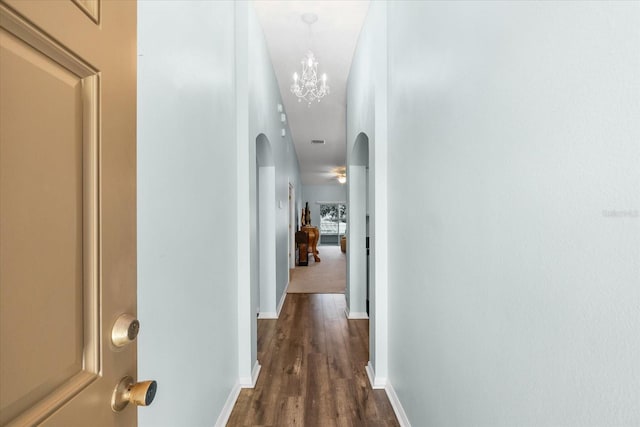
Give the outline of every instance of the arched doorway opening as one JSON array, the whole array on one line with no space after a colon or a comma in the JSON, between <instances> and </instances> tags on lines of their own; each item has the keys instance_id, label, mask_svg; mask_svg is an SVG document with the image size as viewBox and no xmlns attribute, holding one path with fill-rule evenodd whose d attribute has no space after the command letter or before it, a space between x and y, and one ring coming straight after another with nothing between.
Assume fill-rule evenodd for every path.
<instances>
[{"instance_id":1,"label":"arched doorway opening","mask_svg":"<svg viewBox=\"0 0 640 427\"><path fill-rule=\"evenodd\" d=\"M369 203L369 137L364 133L359 133L349 157L347 169L348 195L347 224L348 222L347 241L347 287L345 295L347 302L347 317L352 319L369 318L369 297L371 286L372 276L368 274L369 229L368 225Z\"/></svg>"},{"instance_id":2,"label":"arched doorway opening","mask_svg":"<svg viewBox=\"0 0 640 427\"><path fill-rule=\"evenodd\" d=\"M257 218L258 262L259 318L277 318L276 299L276 199L275 166L274 158L270 141L263 133L256 137L256 171Z\"/></svg>"}]
</instances>

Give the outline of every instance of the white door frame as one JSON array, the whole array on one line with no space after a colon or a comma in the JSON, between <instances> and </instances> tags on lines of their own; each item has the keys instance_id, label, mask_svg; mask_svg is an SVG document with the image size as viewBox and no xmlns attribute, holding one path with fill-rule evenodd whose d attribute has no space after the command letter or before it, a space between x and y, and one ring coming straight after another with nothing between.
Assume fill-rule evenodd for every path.
<instances>
[{"instance_id":1,"label":"white door frame","mask_svg":"<svg viewBox=\"0 0 640 427\"><path fill-rule=\"evenodd\" d=\"M295 233L297 230L297 226L295 218L296 209L295 206L295 187L293 183L289 181L289 253L289 268L290 270L295 268Z\"/></svg>"}]
</instances>

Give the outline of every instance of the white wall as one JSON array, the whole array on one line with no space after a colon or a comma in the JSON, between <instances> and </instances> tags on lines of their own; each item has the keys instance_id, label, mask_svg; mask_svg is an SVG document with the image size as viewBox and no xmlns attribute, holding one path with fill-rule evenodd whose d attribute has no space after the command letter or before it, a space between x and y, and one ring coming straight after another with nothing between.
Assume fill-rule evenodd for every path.
<instances>
[{"instance_id":1,"label":"white wall","mask_svg":"<svg viewBox=\"0 0 640 427\"><path fill-rule=\"evenodd\" d=\"M236 312L237 305L235 180L236 170L235 115L230 105L234 105L234 6L232 2L138 2L138 34L139 40L138 85L138 314L141 324L139 339L139 378L158 380L158 393L152 405L139 411L139 425L158 427L188 426L193 427L214 425L226 399L238 378Z\"/></svg>"},{"instance_id":2,"label":"white wall","mask_svg":"<svg viewBox=\"0 0 640 427\"><path fill-rule=\"evenodd\" d=\"M640 135L640 2L389 2L389 242L390 378L413 426L640 426Z\"/></svg>"},{"instance_id":3,"label":"white wall","mask_svg":"<svg viewBox=\"0 0 640 427\"><path fill-rule=\"evenodd\" d=\"M287 122L281 123L281 115L276 106L283 103L264 37L252 4L247 11L248 26L249 78L249 136L252 146L250 154L250 195L252 222L251 268L254 272L258 271L256 261L257 252L256 239L257 227L255 151L255 141L259 134L264 134L270 142L275 166L275 194L276 218L275 229L276 251L276 276L275 301L281 302L289 279L289 216L288 201L289 183L291 182L298 192L302 189L297 157ZM252 273L252 288L256 294L258 285L257 274ZM259 304L259 299L253 298L253 312L254 316ZM253 360L255 360L255 339L253 341ZM280 136L283 128L287 131L285 137ZM295 202L301 207L300 200Z\"/></svg>"},{"instance_id":4,"label":"white wall","mask_svg":"<svg viewBox=\"0 0 640 427\"><path fill-rule=\"evenodd\" d=\"M281 99L261 31L251 6L246 3L182 1L178 2L139 2L138 242L139 315L142 325L139 346L139 376L157 379L160 390L153 405L140 412L140 425L167 426L181 425L208 426L215 424L227 398L237 385L250 386L257 358L257 337L256 312L259 306L256 138L261 134L267 137L272 148L275 182L271 205L277 206L272 228L275 242L275 284L271 300L280 301L288 281L288 182L301 189L298 164L287 124L281 123L277 106ZM281 137L281 128L286 128L287 137Z\"/></svg>"},{"instance_id":5,"label":"white wall","mask_svg":"<svg viewBox=\"0 0 640 427\"><path fill-rule=\"evenodd\" d=\"M312 225L320 227L320 206L317 202L346 202L346 185L335 183L337 184L317 185L303 185L301 200L302 206L303 208L306 201L309 203L309 208L311 211ZM300 220L298 220L298 229L300 226ZM297 216L300 217L301 209Z\"/></svg>"},{"instance_id":6,"label":"white wall","mask_svg":"<svg viewBox=\"0 0 640 427\"><path fill-rule=\"evenodd\" d=\"M370 5L366 20L361 31L349 74L347 93L347 164L369 165L367 181L368 192L367 206L369 215L370 257L369 277L370 295L370 335L370 360L374 373L374 386L383 387L387 376L387 249L388 245L387 214L387 47L387 3L382 1L373 1ZM353 277L352 267L360 275L355 281L361 288L366 281L361 268L356 265L362 261L353 259L347 250L347 296L351 293ZM354 153L354 146L361 133L368 139L368 162L364 163L359 158L359 153ZM356 230L366 221L362 215L354 216L348 208L348 221ZM347 179L347 198L350 202L352 195L363 190L354 186L355 182ZM356 241L349 234L352 228L348 228L347 241Z\"/></svg>"}]
</instances>

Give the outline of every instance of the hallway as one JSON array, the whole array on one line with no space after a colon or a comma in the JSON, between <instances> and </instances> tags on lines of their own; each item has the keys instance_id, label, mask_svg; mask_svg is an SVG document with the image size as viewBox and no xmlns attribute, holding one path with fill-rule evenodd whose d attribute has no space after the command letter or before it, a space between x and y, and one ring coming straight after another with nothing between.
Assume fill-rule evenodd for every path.
<instances>
[{"instance_id":1,"label":"hallway","mask_svg":"<svg viewBox=\"0 0 640 427\"><path fill-rule=\"evenodd\" d=\"M182 0L178 1L0 0L0 426L85 427L363 426L442 427L640 427L640 24L640 0L460 1L400 0ZM319 245L347 240L347 254L320 245L321 262L295 268L296 231L304 225L316 226Z\"/></svg>"},{"instance_id":2,"label":"hallway","mask_svg":"<svg viewBox=\"0 0 640 427\"><path fill-rule=\"evenodd\" d=\"M344 314L345 302L343 294L288 294L279 320L258 320L258 358L263 368L255 389L242 389L227 425L236 426L399 426L384 390L372 390L366 375L365 366L368 360L368 320L347 320Z\"/></svg>"},{"instance_id":3,"label":"hallway","mask_svg":"<svg viewBox=\"0 0 640 427\"><path fill-rule=\"evenodd\" d=\"M159 391L153 405L138 412L140 427L166 427L399 424L405 426L640 426L640 311L640 191L640 120L639 2L461 2L395 1L223 2L138 2L137 63L137 108L136 183L137 221L124 228L108 223L104 229L137 232L137 256L125 260L117 250L106 252L119 275L104 282L104 290L118 291L121 267L137 268L138 298L119 310L136 313L143 326L138 343L137 378L157 380ZM293 233L308 202L312 225L322 227L322 205L347 205L348 270L346 299L350 318L366 315L366 274L369 279L371 320L346 321L343 295L289 294ZM317 103L300 102L290 88L309 50L316 56L318 74L327 74L331 93ZM310 41L304 14L317 14ZM105 194L105 209L115 209L115 191ZM370 235L369 269L366 260L366 233ZM383 388L396 409L394 419ZM103 139L100 144L109 151L112 140ZM178 319L194 319L187 329Z\"/></svg>"}]
</instances>

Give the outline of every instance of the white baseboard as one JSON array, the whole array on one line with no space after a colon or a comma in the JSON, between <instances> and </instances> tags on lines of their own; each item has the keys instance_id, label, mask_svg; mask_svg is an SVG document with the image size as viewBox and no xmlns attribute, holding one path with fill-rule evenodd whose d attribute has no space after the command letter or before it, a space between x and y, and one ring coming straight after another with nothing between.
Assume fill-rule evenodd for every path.
<instances>
[{"instance_id":1,"label":"white baseboard","mask_svg":"<svg viewBox=\"0 0 640 427\"><path fill-rule=\"evenodd\" d=\"M366 367L366 372L372 388L375 389L384 389L388 397L399 423L401 427L412 427L402 405L390 381L386 378L376 377L372 364L369 362Z\"/></svg>"},{"instance_id":2,"label":"white baseboard","mask_svg":"<svg viewBox=\"0 0 640 427\"><path fill-rule=\"evenodd\" d=\"M215 427L225 427L228 421L231 414L236 401L240 393L241 389L240 384L236 383L230 392L219 416L215 424Z\"/></svg>"},{"instance_id":3,"label":"white baseboard","mask_svg":"<svg viewBox=\"0 0 640 427\"><path fill-rule=\"evenodd\" d=\"M284 290L278 305L277 310L277 316L279 317L281 311L285 301L287 295L288 289L290 283L291 282L287 281L287 284Z\"/></svg>"},{"instance_id":4,"label":"white baseboard","mask_svg":"<svg viewBox=\"0 0 640 427\"><path fill-rule=\"evenodd\" d=\"M345 310L345 314L347 318L348 319L352 320L361 319L369 319L368 313L364 312L350 312L348 307L346 307Z\"/></svg>"},{"instance_id":5,"label":"white baseboard","mask_svg":"<svg viewBox=\"0 0 640 427\"><path fill-rule=\"evenodd\" d=\"M402 405L391 383L388 380L386 385L385 390L399 423L401 427L412 427Z\"/></svg>"},{"instance_id":6,"label":"white baseboard","mask_svg":"<svg viewBox=\"0 0 640 427\"><path fill-rule=\"evenodd\" d=\"M277 312L259 312L258 317L258 319L278 319L286 298L289 285L289 281L284 290L280 300L277 308Z\"/></svg>"},{"instance_id":7,"label":"white baseboard","mask_svg":"<svg viewBox=\"0 0 640 427\"><path fill-rule=\"evenodd\" d=\"M258 319L277 319L278 317L278 313L274 312L260 312L258 316Z\"/></svg>"},{"instance_id":8,"label":"white baseboard","mask_svg":"<svg viewBox=\"0 0 640 427\"><path fill-rule=\"evenodd\" d=\"M387 382L387 378L376 377L373 367L370 361L369 361L365 369L370 382L371 387L374 389L385 389Z\"/></svg>"},{"instance_id":9,"label":"white baseboard","mask_svg":"<svg viewBox=\"0 0 640 427\"><path fill-rule=\"evenodd\" d=\"M261 370L261 366L258 361L256 361L252 370L251 378L246 377L242 378L241 376L239 383L240 388L254 388L259 376Z\"/></svg>"}]
</instances>

